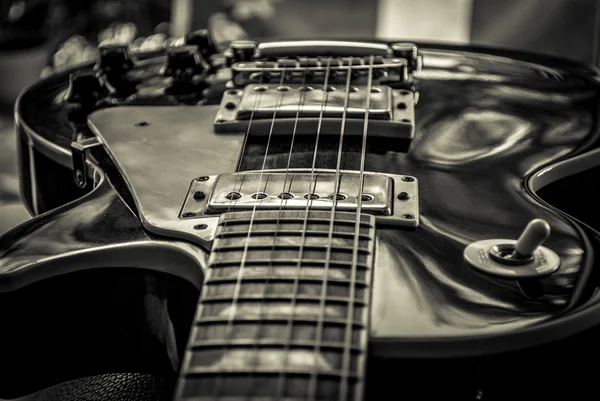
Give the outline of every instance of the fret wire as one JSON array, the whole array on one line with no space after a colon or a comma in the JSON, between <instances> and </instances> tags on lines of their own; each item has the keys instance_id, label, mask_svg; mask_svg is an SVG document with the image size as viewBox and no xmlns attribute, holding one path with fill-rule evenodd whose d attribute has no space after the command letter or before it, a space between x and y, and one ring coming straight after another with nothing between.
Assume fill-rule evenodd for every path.
<instances>
[{"instance_id":1,"label":"fret wire","mask_svg":"<svg viewBox=\"0 0 600 401\"><path fill-rule=\"evenodd\" d=\"M246 246L243 251L242 258L238 273L238 278L235 285L232 303L225 332L225 338L229 339L233 329L233 320L234 320L237 307L237 300L240 291L242 274L247 255L247 246L251 233L254 215L255 215L257 203L255 203L252 212L246 240ZM256 192L260 192L263 175L266 164L268 153L273 131L277 110L281 105L281 98L284 91L279 91L276 106L274 111L268 138L262 167L258 183ZM219 375L215 379L214 389L213 393L215 397L219 397L221 384ZM285 70L282 74L280 85L282 85L285 78ZM227 342L226 341L223 346L226 350L227 346ZM247 136L250 128L249 126Z\"/></svg>"},{"instance_id":2,"label":"fret wire","mask_svg":"<svg viewBox=\"0 0 600 401\"><path fill-rule=\"evenodd\" d=\"M358 235L360 227L360 221L362 202L362 193L364 185L364 176L367 138L369 119L370 101L371 97L369 96L372 87L373 63L373 56L370 56L370 66L366 91L367 95L366 100L362 142L361 150L360 173L360 183L357 198L357 207L353 257L352 266L350 292L349 298L352 299L355 297L355 284L358 259ZM347 401L348 395L348 376L350 372L350 356L347 348L344 348L341 386L339 398L340 401ZM345 344L349 344L351 340L352 330L347 327L351 327L348 323L354 320L354 304L352 301L348 306L347 324L345 328Z\"/></svg>"},{"instance_id":3,"label":"fret wire","mask_svg":"<svg viewBox=\"0 0 600 401\"><path fill-rule=\"evenodd\" d=\"M336 178L334 190L334 194L339 193L341 162L342 153L346 119L348 107L350 90L350 86L352 75L352 70L353 58L350 56L346 79L344 104L340 134L340 143L339 143L336 167ZM328 272L331 261L331 246L327 248L322 287L319 318L316 334L317 339L314 354L316 358L319 353L323 335L323 325L325 301L327 294L327 288ZM337 196L334 196L331 210L330 219L329 235L328 242L332 245L333 232L335 217L335 212L337 204ZM311 376L308 393L311 400L316 400L317 390L317 374L315 371Z\"/></svg>"}]
</instances>

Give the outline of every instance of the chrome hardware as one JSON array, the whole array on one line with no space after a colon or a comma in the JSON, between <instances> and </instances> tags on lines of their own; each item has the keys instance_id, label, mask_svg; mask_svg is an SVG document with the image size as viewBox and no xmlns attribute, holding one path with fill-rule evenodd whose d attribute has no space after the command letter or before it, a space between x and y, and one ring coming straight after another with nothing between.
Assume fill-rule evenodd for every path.
<instances>
[{"instance_id":1,"label":"chrome hardware","mask_svg":"<svg viewBox=\"0 0 600 401\"><path fill-rule=\"evenodd\" d=\"M309 169L290 169L286 175L286 170L267 170L261 175L260 171L253 171L209 177L209 180L193 180L180 213L181 219L212 217L223 212L255 210L291 210L304 211L309 201L309 210L331 210L336 197L336 210L342 212L353 212L357 210L360 175L358 171L344 171L340 172L339 191L334 191L336 180L335 170L317 169L312 177ZM369 172L364 174L361 209L362 213L374 215L378 223L383 224L410 227L416 227L419 223L418 198L418 181L414 177ZM199 199L193 195L199 192L208 195ZM406 193L408 197L397 195Z\"/></svg>"},{"instance_id":2,"label":"chrome hardware","mask_svg":"<svg viewBox=\"0 0 600 401\"><path fill-rule=\"evenodd\" d=\"M97 146L101 146L101 142L95 137L88 138L80 139L71 143L72 162L73 170L73 175L75 183L81 188L85 188L87 184L88 173L87 170L87 152L91 149Z\"/></svg>"},{"instance_id":3,"label":"chrome hardware","mask_svg":"<svg viewBox=\"0 0 600 401\"><path fill-rule=\"evenodd\" d=\"M547 222L541 219L534 219L529 223L520 236L518 240L498 239L493 239L474 242L467 247L464 252L464 257L467 262L476 269L484 273L500 277L517 279L541 277L554 273L560 267L560 259L556 253L545 247L541 246L550 234L550 228Z\"/></svg>"},{"instance_id":4,"label":"chrome hardware","mask_svg":"<svg viewBox=\"0 0 600 401\"><path fill-rule=\"evenodd\" d=\"M350 63L352 63L352 81L355 85L366 84L369 72L372 68L374 84L385 82L401 83L408 80L408 61L403 58L389 58L375 57L372 66L368 57L354 58L345 57L336 59L316 58L279 59L274 61L250 61L234 63L232 67L232 83L237 86L243 86L253 83L280 82L282 73L286 74L285 83L295 83L324 84L326 71L329 71L328 83L333 84L341 84L345 83Z\"/></svg>"},{"instance_id":5,"label":"chrome hardware","mask_svg":"<svg viewBox=\"0 0 600 401\"><path fill-rule=\"evenodd\" d=\"M391 53L389 46L385 44L364 42L332 41L307 40L303 41L269 42L259 44L257 57L262 58L272 58L292 56L349 56L362 57L370 55L388 57Z\"/></svg>"},{"instance_id":6,"label":"chrome hardware","mask_svg":"<svg viewBox=\"0 0 600 401\"><path fill-rule=\"evenodd\" d=\"M318 128L320 112L323 108L323 118L321 122L322 133L339 135L345 99L348 95L348 104L345 131L345 135L363 135L366 97L370 95L369 128L373 136L401 139L412 139L414 132L414 92L402 89L395 89L382 85L375 85L368 94L366 86L351 86L349 95L345 90L344 85L328 85L327 104L323 107L324 92L322 87L293 84L288 84L283 95L279 85L273 84L247 85L243 90L235 89L226 91L215 119L214 128L215 132L245 132L248 128L250 118L252 115L251 133L259 135L268 134L273 123L273 134L289 134L295 129L297 134L314 134ZM275 123L272 119L277 109ZM255 101L260 95L260 102Z\"/></svg>"}]
</instances>

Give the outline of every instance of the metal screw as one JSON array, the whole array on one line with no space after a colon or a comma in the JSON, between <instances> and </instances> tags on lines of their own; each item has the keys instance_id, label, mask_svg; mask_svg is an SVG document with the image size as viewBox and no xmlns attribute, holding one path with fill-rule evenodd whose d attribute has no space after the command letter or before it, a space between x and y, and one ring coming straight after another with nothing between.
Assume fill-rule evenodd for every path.
<instances>
[{"instance_id":1,"label":"metal screw","mask_svg":"<svg viewBox=\"0 0 600 401\"><path fill-rule=\"evenodd\" d=\"M209 226L206 224L198 224L200 225L195 225L193 228L197 230L202 230L207 228Z\"/></svg>"},{"instance_id":2,"label":"metal screw","mask_svg":"<svg viewBox=\"0 0 600 401\"><path fill-rule=\"evenodd\" d=\"M410 197L408 193L406 192L400 192L397 197L400 200L408 200Z\"/></svg>"},{"instance_id":3,"label":"metal screw","mask_svg":"<svg viewBox=\"0 0 600 401\"><path fill-rule=\"evenodd\" d=\"M410 214L403 214L401 217L405 219L413 219L415 218L414 215Z\"/></svg>"},{"instance_id":4,"label":"metal screw","mask_svg":"<svg viewBox=\"0 0 600 401\"><path fill-rule=\"evenodd\" d=\"M403 177L402 176L402 181L407 182L413 182L414 180L414 178L407 176Z\"/></svg>"},{"instance_id":5,"label":"metal screw","mask_svg":"<svg viewBox=\"0 0 600 401\"><path fill-rule=\"evenodd\" d=\"M229 110L235 109L236 106L235 103L231 102L227 102L225 105L225 109L226 108Z\"/></svg>"},{"instance_id":6,"label":"metal screw","mask_svg":"<svg viewBox=\"0 0 600 401\"><path fill-rule=\"evenodd\" d=\"M205 181L209 180L209 177L207 176L204 176L196 178L196 181Z\"/></svg>"},{"instance_id":7,"label":"metal screw","mask_svg":"<svg viewBox=\"0 0 600 401\"><path fill-rule=\"evenodd\" d=\"M79 186L83 186L84 182L83 172L82 174L81 170L77 170L75 174L76 179Z\"/></svg>"},{"instance_id":8,"label":"metal screw","mask_svg":"<svg viewBox=\"0 0 600 401\"><path fill-rule=\"evenodd\" d=\"M186 218L188 217L192 217L196 216L196 214L192 212L187 212L182 214L182 217Z\"/></svg>"},{"instance_id":9,"label":"metal screw","mask_svg":"<svg viewBox=\"0 0 600 401\"><path fill-rule=\"evenodd\" d=\"M194 191L193 198L196 200L201 200L205 198L207 196L201 191L196 191L195 193Z\"/></svg>"}]
</instances>

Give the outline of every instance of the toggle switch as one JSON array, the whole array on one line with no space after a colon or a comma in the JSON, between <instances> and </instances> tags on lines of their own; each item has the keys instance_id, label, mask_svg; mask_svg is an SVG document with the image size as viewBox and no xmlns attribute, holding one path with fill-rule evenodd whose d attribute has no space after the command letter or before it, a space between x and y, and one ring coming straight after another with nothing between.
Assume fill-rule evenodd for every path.
<instances>
[{"instance_id":1,"label":"toggle switch","mask_svg":"<svg viewBox=\"0 0 600 401\"><path fill-rule=\"evenodd\" d=\"M490 239L475 242L466 247L463 254L464 258L473 268L484 273L500 277L517 279L542 277L553 273L560 267L560 258L554 251L542 245L550 235L551 230L548 222L542 219L534 219L528 223L517 240L503 239Z\"/></svg>"}]
</instances>

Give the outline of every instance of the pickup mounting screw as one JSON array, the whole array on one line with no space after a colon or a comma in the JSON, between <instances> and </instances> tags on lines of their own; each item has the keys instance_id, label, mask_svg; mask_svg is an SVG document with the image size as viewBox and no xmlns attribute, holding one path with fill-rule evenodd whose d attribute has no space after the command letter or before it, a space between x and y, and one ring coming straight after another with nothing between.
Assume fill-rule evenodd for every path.
<instances>
[{"instance_id":1,"label":"pickup mounting screw","mask_svg":"<svg viewBox=\"0 0 600 401\"><path fill-rule=\"evenodd\" d=\"M407 176L403 177L402 176L402 181L407 182L413 182L414 180L414 178Z\"/></svg>"},{"instance_id":2,"label":"pickup mounting screw","mask_svg":"<svg viewBox=\"0 0 600 401\"><path fill-rule=\"evenodd\" d=\"M188 217L192 217L196 216L196 214L192 212L187 212L182 214L182 217L186 218Z\"/></svg>"},{"instance_id":3,"label":"pickup mounting screw","mask_svg":"<svg viewBox=\"0 0 600 401\"><path fill-rule=\"evenodd\" d=\"M397 197L400 200L408 200L410 197L408 193L406 192L400 192Z\"/></svg>"},{"instance_id":4,"label":"pickup mounting screw","mask_svg":"<svg viewBox=\"0 0 600 401\"><path fill-rule=\"evenodd\" d=\"M201 176L203 177L199 177L195 180L198 181L206 181L210 178L207 176Z\"/></svg>"},{"instance_id":5,"label":"pickup mounting screw","mask_svg":"<svg viewBox=\"0 0 600 401\"><path fill-rule=\"evenodd\" d=\"M193 198L196 200L201 200L205 198L207 196L201 191L196 191L195 193L194 191Z\"/></svg>"}]
</instances>

